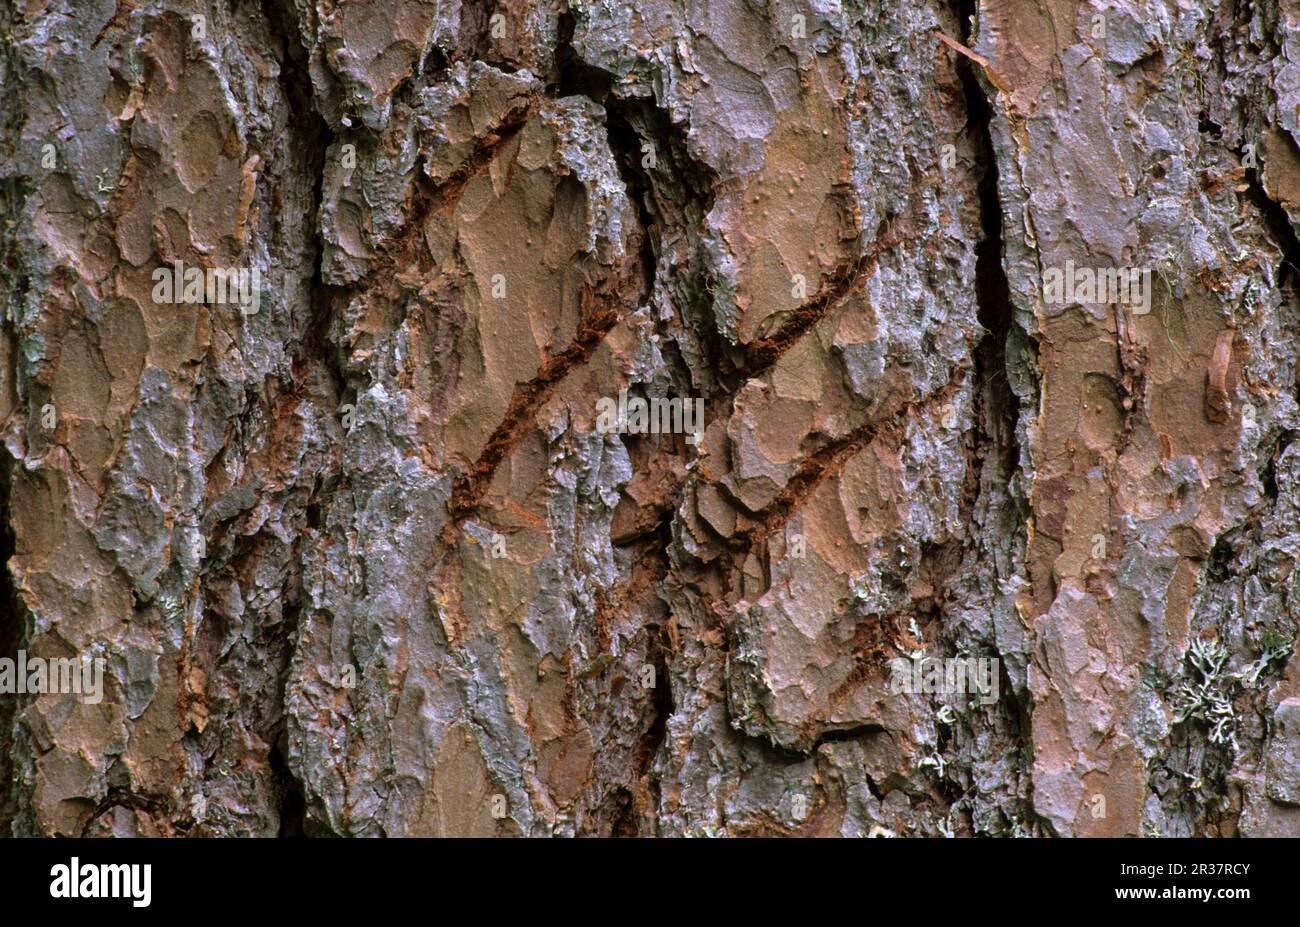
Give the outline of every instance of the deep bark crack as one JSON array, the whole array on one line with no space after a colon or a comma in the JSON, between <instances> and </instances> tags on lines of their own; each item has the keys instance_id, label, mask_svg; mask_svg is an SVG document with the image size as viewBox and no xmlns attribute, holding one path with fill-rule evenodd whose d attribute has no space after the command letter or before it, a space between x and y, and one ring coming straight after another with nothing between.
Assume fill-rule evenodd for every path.
<instances>
[{"instance_id":1,"label":"deep bark crack","mask_svg":"<svg viewBox=\"0 0 1300 927\"><path fill-rule=\"evenodd\" d=\"M0 658L15 660L25 637L22 607L10 570L11 561L16 551L16 536L12 526L10 498L13 475L13 460L5 448L0 444ZM16 806L14 774L14 722L18 705L18 698L11 694L0 695L0 838L15 836L13 829Z\"/></svg>"},{"instance_id":2,"label":"deep bark crack","mask_svg":"<svg viewBox=\"0 0 1300 927\"><path fill-rule=\"evenodd\" d=\"M341 358L331 345L329 330L337 308L347 296L342 289L325 283L323 271L324 247L319 234L326 159L335 135L315 106L307 54L294 23L295 12L286 1L264 7L270 34L281 46L279 85L290 112L288 149L298 151L315 178L310 205L304 214L304 239L314 246L307 289L311 314L304 338L294 351L289 388L304 399L310 387L313 363L323 367L334 390L329 400L337 404L348 388ZM286 703L294 646L301 614L300 591L296 586L294 572L285 579L294 588L282 589L284 628L278 632L288 643L283 664L278 667L274 717L270 729L258 732L272 746L268 765L275 778L278 797L279 836L300 836L303 825L303 786L287 761ZM312 480L311 502L319 508L330 504L321 497L333 495L338 463L336 458L331 473L317 472ZM292 556L302 569L304 544L311 544L310 535L299 532L294 539ZM302 514L307 522L309 510Z\"/></svg>"}]
</instances>

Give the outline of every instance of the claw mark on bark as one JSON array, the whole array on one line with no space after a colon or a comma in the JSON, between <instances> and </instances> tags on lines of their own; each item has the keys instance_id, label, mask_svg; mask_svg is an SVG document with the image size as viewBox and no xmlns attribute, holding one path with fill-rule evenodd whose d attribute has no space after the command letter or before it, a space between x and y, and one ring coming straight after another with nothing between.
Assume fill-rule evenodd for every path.
<instances>
[{"instance_id":1,"label":"claw mark on bark","mask_svg":"<svg viewBox=\"0 0 1300 927\"><path fill-rule=\"evenodd\" d=\"M880 255L899 244L894 217L888 217L882 222L870 247L853 261L840 269L814 296L798 308L772 337L754 340L746 346L745 364L748 377L752 378L771 366L818 322L872 275Z\"/></svg>"},{"instance_id":2,"label":"claw mark on bark","mask_svg":"<svg viewBox=\"0 0 1300 927\"><path fill-rule=\"evenodd\" d=\"M522 104L509 111L502 123L482 137L474 151L449 175L436 186L421 173L421 164L417 162L414 189L407 210L408 219L405 226L383 250L359 286L363 290L366 285L376 280L391 279L395 269L415 259L416 244L423 240L423 228L429 216L455 206L469 183L486 169L535 114L540 106L538 98L530 97Z\"/></svg>"},{"instance_id":3,"label":"claw mark on bark","mask_svg":"<svg viewBox=\"0 0 1300 927\"><path fill-rule=\"evenodd\" d=\"M442 534L442 543L447 546L454 542L462 522L475 511L491 483L497 469L530 428L537 410L549 399L557 385L573 370L585 364L600 343L621 317L615 296L593 295L590 289L583 288L582 322L573 341L560 352L549 357L530 381L516 386L504 417L492 434L472 469L455 480L447 506L449 521Z\"/></svg>"},{"instance_id":4,"label":"claw mark on bark","mask_svg":"<svg viewBox=\"0 0 1300 927\"><path fill-rule=\"evenodd\" d=\"M726 543L733 552L743 555L784 526L802 504L827 478L837 474L846 462L882 435L900 435L908 417L914 417L919 409L947 400L960 386L970 363L964 361L955 367L946 386L927 397L905 405L891 414L877 416L871 421L840 438L832 440L805 458L776 498L752 519L751 523L738 530Z\"/></svg>"}]
</instances>

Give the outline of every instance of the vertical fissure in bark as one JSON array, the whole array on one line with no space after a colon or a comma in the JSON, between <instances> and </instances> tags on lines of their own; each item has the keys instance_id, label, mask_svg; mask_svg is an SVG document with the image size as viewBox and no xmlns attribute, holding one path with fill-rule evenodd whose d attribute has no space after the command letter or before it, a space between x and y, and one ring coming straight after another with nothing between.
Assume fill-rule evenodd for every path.
<instances>
[{"instance_id":1,"label":"vertical fissure in bark","mask_svg":"<svg viewBox=\"0 0 1300 927\"><path fill-rule=\"evenodd\" d=\"M690 155L685 129L674 124L666 111L649 98L620 96L614 88L614 75L583 61L572 44L577 21L569 8L560 15L557 33L556 73L547 90L555 97L581 95L605 107L608 139L630 198L637 207L643 234L643 259L650 263L645 279L645 300L652 294L655 281L655 245L673 231L686 236L704 234L703 221L713 207L714 172ZM690 329L710 358L707 367L717 381L707 398L729 398L746 378L740 353L726 344L715 326L700 325L683 313L681 323ZM685 271L696 290L708 295L712 285L707 269L697 264L698 255L693 253ZM642 141L651 145L657 167L647 170L641 165Z\"/></svg>"},{"instance_id":2,"label":"vertical fissure in bark","mask_svg":"<svg viewBox=\"0 0 1300 927\"><path fill-rule=\"evenodd\" d=\"M587 97L604 108L607 143L624 184L626 196L637 212L640 232L641 290L637 301L643 305L650 301L656 280L657 261L655 252L656 234L661 230L651 203L653 179L641 165L640 137L631 120L643 123L644 110L653 108L626 101L611 93L612 75L583 61L577 54L572 43L576 24L572 12L566 10L559 19L559 36L556 54L556 77L549 89L558 97L577 95Z\"/></svg>"},{"instance_id":3,"label":"vertical fissure in bark","mask_svg":"<svg viewBox=\"0 0 1300 927\"><path fill-rule=\"evenodd\" d=\"M1000 482L1010 477L1019 457L1015 427L1019 414L1019 400L1007 379L1007 346L1013 322L1009 282L1003 264L1003 235L998 166L991 132L992 108L980 85L970 61L958 55L957 66L962 81L968 112L967 130L974 143L982 172L978 184L982 239L976 246L976 292L978 321L986 331L975 352L976 401L980 404L980 466L995 464ZM964 45L970 42L970 18L975 10L974 0L960 0L961 38Z\"/></svg>"},{"instance_id":4,"label":"vertical fissure in bark","mask_svg":"<svg viewBox=\"0 0 1300 927\"><path fill-rule=\"evenodd\" d=\"M294 376L301 377L303 367L312 362L319 362L329 374L337 392L341 397L347 386L340 360L328 340L328 330L336 302L345 295L342 288L327 284L323 277L323 250L319 235L319 213L323 199L324 170L328 151L336 135L321 114L316 110L308 68L308 55L293 25L293 11L273 2L265 7L270 33L281 46L279 84L289 110L290 152L297 152L303 170L314 179L311 204L304 216L303 238L314 247L312 271L308 289L311 314L307 333L295 358Z\"/></svg>"},{"instance_id":5,"label":"vertical fissure in bark","mask_svg":"<svg viewBox=\"0 0 1300 927\"><path fill-rule=\"evenodd\" d=\"M983 493L994 494L993 505L1010 509L1003 514L1014 519L1019 542L1027 542L1028 527L1025 516L1011 501L1009 485L1021 462L1017 428L1021 410L1020 399L1009 383L1008 348L1014 324L1010 285L1004 264L1004 234L999 169L993 134L994 109L976 73L974 63L964 56L955 56L967 108L967 131L981 170L977 183L982 238L976 245L975 289L977 318L985 333L974 351L974 443L971 459L974 470L968 505L973 510ZM1005 712L1005 732L1020 754L1014 768L1024 773L1034 762L1029 702L1018 695L1008 676L1005 665L1001 665L1000 703ZM959 33L961 44L971 47L978 0L958 0ZM1022 787L1017 786L1018 815L1025 821L1035 821L1027 774ZM987 527L998 532L1002 523L996 520Z\"/></svg>"},{"instance_id":6,"label":"vertical fissure in bark","mask_svg":"<svg viewBox=\"0 0 1300 927\"><path fill-rule=\"evenodd\" d=\"M549 90L558 97L581 95L604 107L607 143L616 163L628 198L638 214L641 288L636 305L651 305L658 280L660 243L668 238L670 217L665 213L671 197L656 180L655 171L669 168L658 163L660 158L669 160L673 174L686 188L693 185L686 173L696 167L679 163L685 151L684 139L675 139L669 118L650 101L622 98L611 92L613 76L584 62L573 47L574 17L568 10L560 18L555 79ZM642 733L633 747L631 792L621 783L609 783L607 805L617 810L610 820L611 834L653 836L658 824L653 823L660 801L660 785L654 773L654 762L666 738L668 720L676 711L670 681L671 642L665 628L656 622L640 629L646 637L646 663L654 668L656 684L643 708ZM660 561L664 572L669 569L668 555L671 533L665 520L656 531L639 539L643 556ZM690 392L691 377L683 358L674 350L668 357L679 390ZM668 512L678 505L684 481L677 481L666 491L672 498ZM654 166L648 168L642 161L645 150L654 151ZM663 339L665 347L672 344L671 339Z\"/></svg>"},{"instance_id":7,"label":"vertical fissure in bark","mask_svg":"<svg viewBox=\"0 0 1300 927\"><path fill-rule=\"evenodd\" d=\"M310 390L312 366L323 368L332 387L332 395L324 398L338 407L348 387L341 359L328 335L336 306L346 297L340 288L325 283L323 272L324 249L319 234L325 167L334 133L315 106L307 55L288 3L272 3L266 7L269 29L281 45L280 86L290 112L288 153L313 181L310 205L303 218L302 238L313 249L307 290L311 314L302 343L296 349L292 366L293 388L302 393ZM291 588L283 590L283 633L291 645L281 648L285 658L277 669L276 698L271 730L261 733L272 746L268 764L275 777L279 798L279 836L302 836L305 811L303 787L288 762L288 740L285 704L295 640L301 617L301 592L294 571L285 580ZM315 474L310 502L317 513L327 508L336 483L335 473ZM313 543L300 532L295 540L293 557L301 563L304 544ZM304 523L310 520L310 509L304 513Z\"/></svg>"},{"instance_id":8,"label":"vertical fissure in bark","mask_svg":"<svg viewBox=\"0 0 1300 927\"><path fill-rule=\"evenodd\" d=\"M655 248L663 233L657 213L652 207L652 179L642 166L640 136L629 119L632 114L626 104L613 95L607 95L604 102L608 143L620 171L628 197L636 208L641 235L642 290L639 304L646 305L652 302L658 265ZM649 717L644 732L635 747L633 780L648 798L647 812L654 817L660 803L660 785L654 773L654 762L666 736L668 720L675 710L670 683L669 663L672 654L665 646L666 635L661 625L648 625L642 629L647 637L647 662L655 667L656 681L652 696L642 710ZM667 545L662 532L643 546L645 553L661 562L665 571L668 567ZM642 815L625 815L614 822L613 832L650 836L641 832ZM671 490L679 498L681 490L680 483ZM678 374L678 382L689 382L689 377ZM630 807L634 811L639 803L633 802Z\"/></svg>"},{"instance_id":9,"label":"vertical fissure in bark","mask_svg":"<svg viewBox=\"0 0 1300 927\"><path fill-rule=\"evenodd\" d=\"M0 444L0 658L15 659L24 635L20 601L10 571L10 564L16 550L16 536L12 527L10 500L13 460ZM14 730L13 723L17 708L16 695L0 696L0 838L15 836L13 830L16 807L13 777Z\"/></svg>"},{"instance_id":10,"label":"vertical fissure in bark","mask_svg":"<svg viewBox=\"0 0 1300 927\"><path fill-rule=\"evenodd\" d=\"M1300 241L1285 209L1267 193L1263 184L1260 168L1247 168L1247 176L1249 187L1248 195L1263 217L1264 225L1281 255L1278 274L1278 289L1295 296L1300 292Z\"/></svg>"},{"instance_id":11,"label":"vertical fissure in bark","mask_svg":"<svg viewBox=\"0 0 1300 927\"><path fill-rule=\"evenodd\" d=\"M1277 282L1278 291L1292 300L1300 299L1300 239L1286 209L1268 193L1264 181L1264 138L1257 133L1253 150L1254 158L1247 158L1245 147L1237 146L1233 151L1239 163L1252 165L1243 169L1246 186L1245 197L1260 213L1262 224L1280 254ZM1218 27L1223 31L1231 30L1250 45L1255 53L1272 58L1282 56L1282 48L1268 38L1269 30L1264 30L1259 37L1264 47L1255 45L1255 35L1249 27L1250 17L1257 15L1268 16L1270 11L1236 7L1231 4L1218 14L1226 20ZM1261 479L1267 498L1274 502L1279 498L1276 474L1277 460L1294 439L1294 433L1289 429L1283 429L1274 445ZM1258 112L1257 101L1245 99L1247 124L1268 126L1272 121L1267 114ZM1227 74L1229 50L1226 43L1213 43L1209 44L1215 54L1214 61L1220 75ZM1280 143L1289 146L1293 157L1300 158L1300 154L1290 133L1280 133ZM1292 387L1300 391L1300 380ZM1236 18L1228 20L1229 13Z\"/></svg>"},{"instance_id":12,"label":"vertical fissure in bark","mask_svg":"<svg viewBox=\"0 0 1300 927\"><path fill-rule=\"evenodd\" d=\"M638 135L625 116L616 98L610 97L605 104L607 140L625 187L626 195L636 209L641 232L640 251L642 288L638 302L643 305L650 302L654 289L657 265L655 243L658 225L649 205L650 178L644 174L640 165Z\"/></svg>"},{"instance_id":13,"label":"vertical fissure in bark","mask_svg":"<svg viewBox=\"0 0 1300 927\"><path fill-rule=\"evenodd\" d=\"M576 28L576 19L571 9L567 8L559 14L557 29L557 43L555 55L555 72L547 90L553 97L584 96L604 106L612 84L612 75L589 64L579 57L573 45L573 39Z\"/></svg>"},{"instance_id":14,"label":"vertical fissure in bark","mask_svg":"<svg viewBox=\"0 0 1300 927\"><path fill-rule=\"evenodd\" d=\"M18 404L20 349L16 317L19 307L26 303L29 282L17 253L17 234L31 189L30 179L19 174L0 179L0 215L6 220L0 224L0 336L5 340L8 362L0 368L0 407L7 396ZM12 495L15 461L0 441L0 658L14 659L25 638L26 628L22 606L10 569L16 550L16 532L13 526ZM15 720L19 703L16 695L0 695L0 838L14 836L19 797L14 776ZM6 160L15 161L21 142L24 108L21 90L29 76L20 68L14 48L8 43L0 43L0 66L6 76L0 101L0 123L6 134L0 141ZM11 36L15 6L0 4L0 34Z\"/></svg>"},{"instance_id":15,"label":"vertical fissure in bark","mask_svg":"<svg viewBox=\"0 0 1300 927\"><path fill-rule=\"evenodd\" d=\"M650 722L636 748L634 766L635 781L643 784L649 795L649 810L653 815L659 807L661 798L660 783L654 773L654 762L666 738L668 720L676 711L670 683L669 662L672 653L664 645L667 636L662 626L655 626L647 629L649 636L647 658L655 668L656 682L649 710Z\"/></svg>"},{"instance_id":16,"label":"vertical fissure in bark","mask_svg":"<svg viewBox=\"0 0 1300 927\"><path fill-rule=\"evenodd\" d=\"M473 60L485 60L491 48L491 21L494 5L490 0L467 0L460 5L460 19L457 56Z\"/></svg>"},{"instance_id":17,"label":"vertical fissure in bark","mask_svg":"<svg viewBox=\"0 0 1300 927\"><path fill-rule=\"evenodd\" d=\"M304 837L305 801L302 785L289 767L281 744L277 743L269 753L268 764L278 781L280 790L279 809L279 828L277 837Z\"/></svg>"}]
</instances>

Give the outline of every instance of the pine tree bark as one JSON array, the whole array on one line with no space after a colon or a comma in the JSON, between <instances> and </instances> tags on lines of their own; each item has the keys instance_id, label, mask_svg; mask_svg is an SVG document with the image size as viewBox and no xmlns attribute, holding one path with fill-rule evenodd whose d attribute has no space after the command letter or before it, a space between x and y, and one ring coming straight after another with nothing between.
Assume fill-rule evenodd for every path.
<instances>
[{"instance_id":1,"label":"pine tree bark","mask_svg":"<svg viewBox=\"0 0 1300 927\"><path fill-rule=\"evenodd\" d=\"M1300 451L1295 379L1300 329L1300 9L1278 2L683 3L385 0L246 3L53 1L3 5L3 336L0 340L0 656L104 661L103 698L53 691L0 694L0 832L16 835L1300 835L1300 662L1296 661ZM992 686L907 684L922 658L993 669ZM675 410L642 432L636 408ZM257 292L223 289L245 271Z\"/></svg>"}]
</instances>

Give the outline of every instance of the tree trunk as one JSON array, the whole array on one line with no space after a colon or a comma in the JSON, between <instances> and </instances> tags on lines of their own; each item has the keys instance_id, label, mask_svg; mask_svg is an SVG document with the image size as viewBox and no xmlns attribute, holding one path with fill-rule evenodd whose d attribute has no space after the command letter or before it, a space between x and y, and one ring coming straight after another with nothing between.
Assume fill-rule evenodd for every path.
<instances>
[{"instance_id":1,"label":"tree trunk","mask_svg":"<svg viewBox=\"0 0 1300 927\"><path fill-rule=\"evenodd\" d=\"M0 641L13 684L0 697L0 833L79 835L1300 835L1300 662L1292 657L1300 608L1300 447L1295 375L1300 341L1300 12L1277 2L937 3L454 2L401 0L194 3L49 1L3 7L3 270Z\"/></svg>"}]
</instances>

